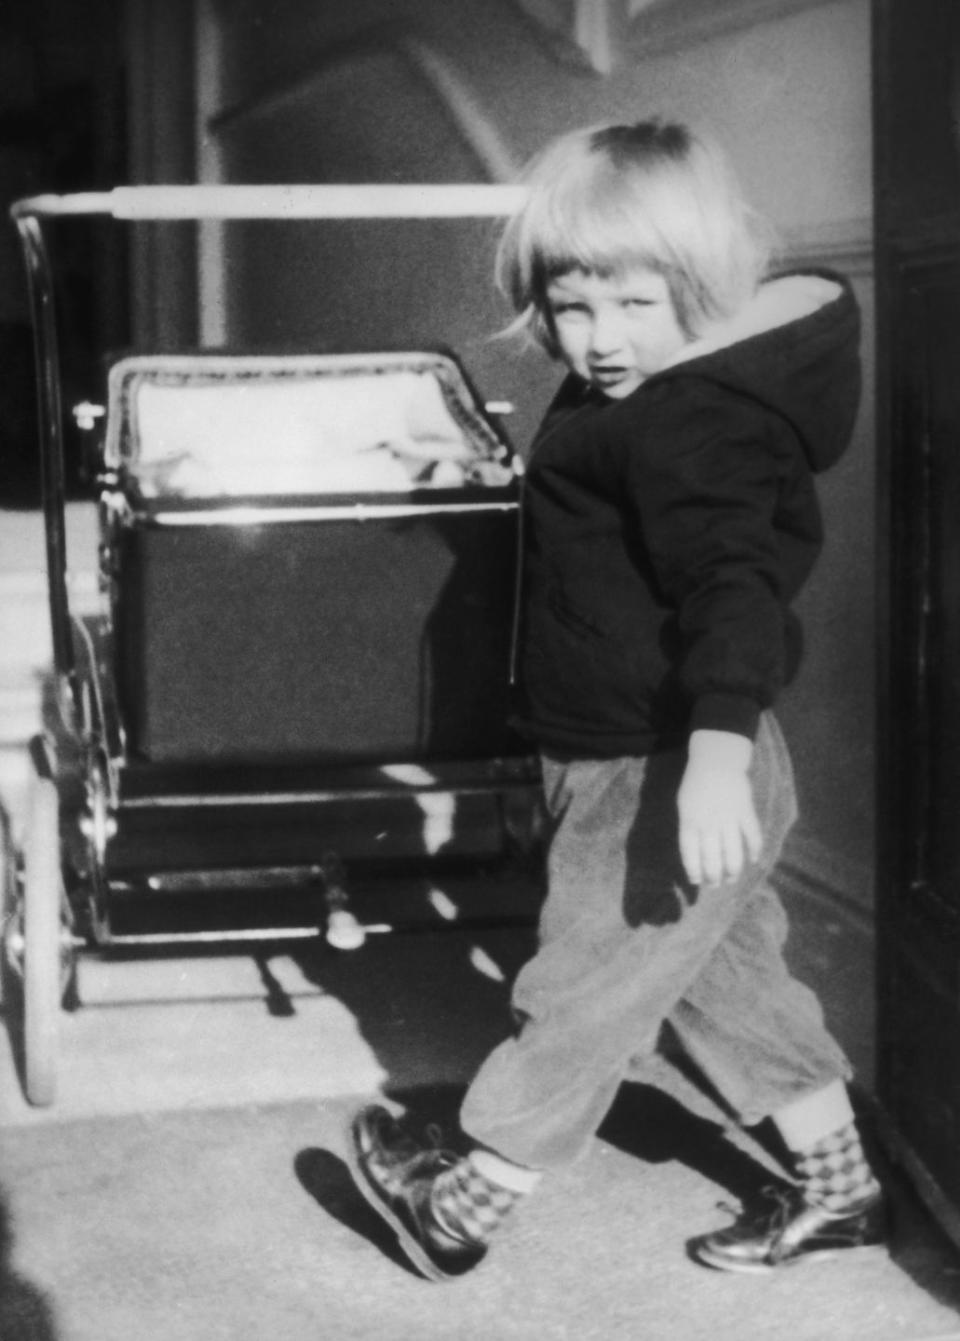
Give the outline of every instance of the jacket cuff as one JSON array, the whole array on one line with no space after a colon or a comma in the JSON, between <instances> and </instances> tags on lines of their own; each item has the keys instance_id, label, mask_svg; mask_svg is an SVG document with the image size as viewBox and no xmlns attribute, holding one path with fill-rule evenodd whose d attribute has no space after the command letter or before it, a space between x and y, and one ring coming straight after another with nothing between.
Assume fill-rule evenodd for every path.
<instances>
[{"instance_id":1,"label":"jacket cuff","mask_svg":"<svg viewBox=\"0 0 960 1341\"><path fill-rule=\"evenodd\" d=\"M690 730L705 729L731 732L745 736L751 740L755 739L762 708L755 699L732 693L713 692L701 696L694 704L690 722Z\"/></svg>"}]
</instances>

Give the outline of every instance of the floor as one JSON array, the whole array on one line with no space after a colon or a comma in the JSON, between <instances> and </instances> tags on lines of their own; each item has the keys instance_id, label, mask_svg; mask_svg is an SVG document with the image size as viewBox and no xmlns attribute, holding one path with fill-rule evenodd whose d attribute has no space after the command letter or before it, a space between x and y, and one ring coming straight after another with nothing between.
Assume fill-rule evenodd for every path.
<instances>
[{"instance_id":1,"label":"floor","mask_svg":"<svg viewBox=\"0 0 960 1341\"><path fill-rule=\"evenodd\" d=\"M0 1334L4 1341L275 1341L420 1341L636 1341L771 1341L960 1341L960 1258L925 1216L896 1168L889 1172L899 1214L893 1256L797 1269L759 1280L707 1272L687 1259L685 1239L726 1218L719 1206L749 1192L775 1168L766 1149L726 1127L708 1097L664 1061L626 1084L587 1160L544 1186L507 1227L478 1272L453 1286L428 1285L408 1269L390 1235L353 1191L343 1163L345 1125L358 1102L378 1094L397 1105L449 1116L477 1063L509 1026L508 983L530 949L537 883L511 869L491 869L385 883L358 893L358 914L375 929L356 951L337 951L321 940L229 952L151 953L106 961L85 955L79 978L80 1008L62 1016L58 1102L35 1110L23 1100L6 1033L0 1032ZM826 1009L868 1088L872 1072L871 952L868 928L843 921L817 901L793 896L791 953L798 971L824 990Z\"/></svg>"}]
</instances>

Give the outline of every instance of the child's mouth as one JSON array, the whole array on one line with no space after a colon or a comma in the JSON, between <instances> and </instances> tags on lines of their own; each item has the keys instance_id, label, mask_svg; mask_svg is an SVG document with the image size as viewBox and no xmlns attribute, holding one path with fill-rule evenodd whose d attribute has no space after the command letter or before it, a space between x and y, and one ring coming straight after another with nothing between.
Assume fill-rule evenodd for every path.
<instances>
[{"instance_id":1,"label":"child's mouth","mask_svg":"<svg viewBox=\"0 0 960 1341\"><path fill-rule=\"evenodd\" d=\"M616 366L602 367L594 366L589 369L591 384L604 391L614 388L631 379L631 370L624 366Z\"/></svg>"}]
</instances>

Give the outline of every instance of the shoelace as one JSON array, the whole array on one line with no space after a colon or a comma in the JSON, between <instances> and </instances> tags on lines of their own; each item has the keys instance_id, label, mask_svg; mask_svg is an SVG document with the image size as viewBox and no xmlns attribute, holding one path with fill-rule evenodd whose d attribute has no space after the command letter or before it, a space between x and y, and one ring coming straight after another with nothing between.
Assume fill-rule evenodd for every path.
<instances>
[{"instance_id":1,"label":"shoelace","mask_svg":"<svg viewBox=\"0 0 960 1341\"><path fill-rule=\"evenodd\" d=\"M424 1129L424 1135L430 1147L434 1149L442 1150L444 1147L444 1133L442 1128L439 1124L431 1122Z\"/></svg>"},{"instance_id":2,"label":"shoelace","mask_svg":"<svg viewBox=\"0 0 960 1341\"><path fill-rule=\"evenodd\" d=\"M788 1188L774 1184L767 1184L760 1188L757 1201L772 1203L766 1215L771 1227L782 1228L793 1213L798 1195L798 1189ZM718 1210L730 1215L735 1220L743 1218L752 1213L742 1203L738 1206L722 1201L716 1204ZM759 1205L756 1212L758 1217L764 1213Z\"/></svg>"}]
</instances>

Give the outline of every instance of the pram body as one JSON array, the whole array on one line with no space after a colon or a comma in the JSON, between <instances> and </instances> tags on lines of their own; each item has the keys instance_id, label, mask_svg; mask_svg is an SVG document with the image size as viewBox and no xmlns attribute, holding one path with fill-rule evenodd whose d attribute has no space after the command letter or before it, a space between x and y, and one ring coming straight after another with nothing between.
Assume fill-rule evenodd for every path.
<instances>
[{"instance_id":1,"label":"pram body","mask_svg":"<svg viewBox=\"0 0 960 1341\"><path fill-rule=\"evenodd\" d=\"M354 353L192 351L121 356L109 367L96 470L102 609L93 619L73 616L67 595L59 389L50 270L39 221L49 213L98 211L87 198L56 197L13 207L27 256L38 339L45 513L58 725L33 743L36 772L3 958L22 984L26 1093L32 1103L50 1103L55 1093L57 1017L78 949L201 937L264 939L321 934L336 919L343 945L363 939L346 908L349 871L457 851L460 822L473 805L496 817L505 848L518 827L507 818L537 804L537 761L509 724L510 668L515 619L521 462L451 352L427 349ZM122 192L133 217L249 217L249 200L227 187ZM238 917L198 929L195 894L237 891ZM306 892L307 921L279 912L282 891ZM315 188L303 209L324 218L340 188ZM165 897L166 924L144 931L140 911ZM508 201L493 187L483 208L499 213ZM289 190L278 212L290 215Z\"/></svg>"}]
</instances>

